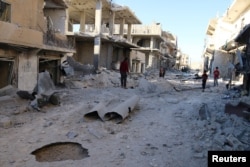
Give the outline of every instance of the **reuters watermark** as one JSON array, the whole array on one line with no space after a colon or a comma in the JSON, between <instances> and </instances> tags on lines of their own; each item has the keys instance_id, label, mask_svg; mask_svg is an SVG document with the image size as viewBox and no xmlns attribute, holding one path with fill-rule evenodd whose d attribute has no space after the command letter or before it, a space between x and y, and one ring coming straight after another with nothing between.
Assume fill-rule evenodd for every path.
<instances>
[{"instance_id":1,"label":"reuters watermark","mask_svg":"<svg viewBox=\"0 0 250 167\"><path fill-rule=\"evenodd\" d=\"M245 167L249 167L250 165L250 151L208 151L208 167Z\"/></svg>"}]
</instances>

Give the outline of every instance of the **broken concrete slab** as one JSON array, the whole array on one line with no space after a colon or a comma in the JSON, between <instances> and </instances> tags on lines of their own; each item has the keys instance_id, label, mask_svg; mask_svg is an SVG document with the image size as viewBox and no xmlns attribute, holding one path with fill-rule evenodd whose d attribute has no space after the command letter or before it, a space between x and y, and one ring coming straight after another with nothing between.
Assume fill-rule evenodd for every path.
<instances>
[{"instance_id":1,"label":"broken concrete slab","mask_svg":"<svg viewBox=\"0 0 250 167\"><path fill-rule=\"evenodd\" d=\"M12 127L12 121L9 117L5 116L1 116L0 114L0 128L8 128Z\"/></svg>"},{"instance_id":2,"label":"broken concrete slab","mask_svg":"<svg viewBox=\"0 0 250 167\"><path fill-rule=\"evenodd\" d=\"M121 123L129 114L135 107L139 100L139 97L136 95L134 95L123 102L117 105L114 105L114 102L117 103L117 99L113 99L107 102L101 102L99 103L90 110L84 114L85 119L86 118L97 117L101 118L101 120L106 121L111 120L115 120L116 123Z\"/></svg>"},{"instance_id":3,"label":"broken concrete slab","mask_svg":"<svg viewBox=\"0 0 250 167\"><path fill-rule=\"evenodd\" d=\"M88 119L95 117L101 118L101 120L105 120L103 119L104 117L106 106L107 105L103 102L101 102L99 103L90 110L85 114L84 115L85 118L90 118Z\"/></svg>"},{"instance_id":4,"label":"broken concrete slab","mask_svg":"<svg viewBox=\"0 0 250 167\"><path fill-rule=\"evenodd\" d=\"M230 115L233 114L237 115L237 116L245 118L249 120L250 118L250 105L246 103L242 102L240 102L236 105L233 105L229 103L228 102L225 106L225 108L224 112L230 114Z\"/></svg>"},{"instance_id":5,"label":"broken concrete slab","mask_svg":"<svg viewBox=\"0 0 250 167\"><path fill-rule=\"evenodd\" d=\"M8 85L0 89L0 96L11 95L15 93L16 91L16 87L15 89L12 85Z\"/></svg>"},{"instance_id":6,"label":"broken concrete slab","mask_svg":"<svg viewBox=\"0 0 250 167\"><path fill-rule=\"evenodd\" d=\"M53 94L55 91L55 86L52 80L49 72L47 71L39 73L37 86L34 88L34 92L38 93L36 94L41 94L49 96Z\"/></svg>"},{"instance_id":7,"label":"broken concrete slab","mask_svg":"<svg viewBox=\"0 0 250 167\"><path fill-rule=\"evenodd\" d=\"M199 111L199 118L202 120L208 120L208 122L211 118L211 114L206 103L203 103Z\"/></svg>"},{"instance_id":8,"label":"broken concrete slab","mask_svg":"<svg viewBox=\"0 0 250 167\"><path fill-rule=\"evenodd\" d=\"M129 114L135 107L136 105L139 101L139 97L136 95L133 96L122 103L120 104L112 110L110 111L112 112L108 112L104 115L104 119L107 120L113 119L116 118L116 122L119 123L121 123Z\"/></svg>"}]
</instances>

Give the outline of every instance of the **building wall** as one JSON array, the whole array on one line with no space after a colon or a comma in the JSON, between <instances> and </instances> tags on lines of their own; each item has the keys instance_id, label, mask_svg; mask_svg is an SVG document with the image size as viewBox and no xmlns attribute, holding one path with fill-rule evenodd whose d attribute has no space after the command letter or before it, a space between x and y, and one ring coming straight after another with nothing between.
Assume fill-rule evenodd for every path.
<instances>
[{"instance_id":1,"label":"building wall","mask_svg":"<svg viewBox=\"0 0 250 167\"><path fill-rule=\"evenodd\" d=\"M0 43L9 43L17 45L26 46L37 47L41 47L43 42L43 35L41 32L34 30L26 28L19 27L18 25L13 24L5 22L0 22Z\"/></svg>"},{"instance_id":2,"label":"building wall","mask_svg":"<svg viewBox=\"0 0 250 167\"><path fill-rule=\"evenodd\" d=\"M93 41L91 42L77 42L76 45L76 51L77 51L76 55L74 55L75 60L76 60L81 63L84 64L93 64L93 59L94 51L93 47L94 45Z\"/></svg>"},{"instance_id":3,"label":"building wall","mask_svg":"<svg viewBox=\"0 0 250 167\"><path fill-rule=\"evenodd\" d=\"M110 59L108 59L108 55L109 43L103 43L101 47L100 56L100 62L99 63L101 64L98 64L102 67L103 67L107 68L109 63L110 64L112 63L107 61Z\"/></svg>"},{"instance_id":4,"label":"building wall","mask_svg":"<svg viewBox=\"0 0 250 167\"><path fill-rule=\"evenodd\" d=\"M42 10L44 5L44 1L42 0L7 0L6 2L11 4L11 23L15 24L21 27L29 28L37 30L39 30L45 25L45 21L46 20L42 19L44 14L43 14Z\"/></svg>"},{"instance_id":5,"label":"building wall","mask_svg":"<svg viewBox=\"0 0 250 167\"><path fill-rule=\"evenodd\" d=\"M141 51L132 50L130 54L131 64L130 72L131 70L131 72L140 73L144 73L145 69L145 53L139 52Z\"/></svg>"},{"instance_id":6,"label":"building wall","mask_svg":"<svg viewBox=\"0 0 250 167\"><path fill-rule=\"evenodd\" d=\"M45 16L50 16L51 20L53 23L53 28L55 31L56 32L60 33L65 34L66 30L66 26L64 25L67 25L65 20L67 19L67 15L65 10L63 9L64 10L55 9L57 10L53 9L48 9L44 10L45 12L44 11Z\"/></svg>"},{"instance_id":7,"label":"building wall","mask_svg":"<svg viewBox=\"0 0 250 167\"><path fill-rule=\"evenodd\" d=\"M19 62L18 71L18 88L22 90L32 91L36 85L37 81L38 71L38 57L31 52L23 52L18 55Z\"/></svg>"},{"instance_id":8,"label":"building wall","mask_svg":"<svg viewBox=\"0 0 250 167\"><path fill-rule=\"evenodd\" d=\"M225 52L217 50L216 52L215 50L214 58L214 62L213 60L211 72L212 73L216 66L217 67L218 65L220 73L220 77L224 79L228 79L230 76L228 74L229 62L232 58L232 55L229 54Z\"/></svg>"}]
</instances>

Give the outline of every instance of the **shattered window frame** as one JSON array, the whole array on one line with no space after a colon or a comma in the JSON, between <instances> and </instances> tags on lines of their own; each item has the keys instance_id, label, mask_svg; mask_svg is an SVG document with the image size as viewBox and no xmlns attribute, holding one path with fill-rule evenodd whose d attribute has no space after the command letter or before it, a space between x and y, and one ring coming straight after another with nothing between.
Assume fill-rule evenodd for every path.
<instances>
[{"instance_id":1,"label":"shattered window frame","mask_svg":"<svg viewBox=\"0 0 250 167\"><path fill-rule=\"evenodd\" d=\"M0 21L10 22L11 20L11 5L7 3L2 0L0 0Z\"/></svg>"}]
</instances>

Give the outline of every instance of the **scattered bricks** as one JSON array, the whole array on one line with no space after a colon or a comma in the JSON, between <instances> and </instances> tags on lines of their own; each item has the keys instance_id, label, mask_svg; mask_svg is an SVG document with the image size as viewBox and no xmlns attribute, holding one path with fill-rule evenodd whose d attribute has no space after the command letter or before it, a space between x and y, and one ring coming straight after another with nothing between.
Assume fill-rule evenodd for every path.
<instances>
[{"instance_id":1,"label":"scattered bricks","mask_svg":"<svg viewBox=\"0 0 250 167\"><path fill-rule=\"evenodd\" d=\"M12 122L9 117L4 116L0 116L0 128L8 128L12 127Z\"/></svg>"}]
</instances>

